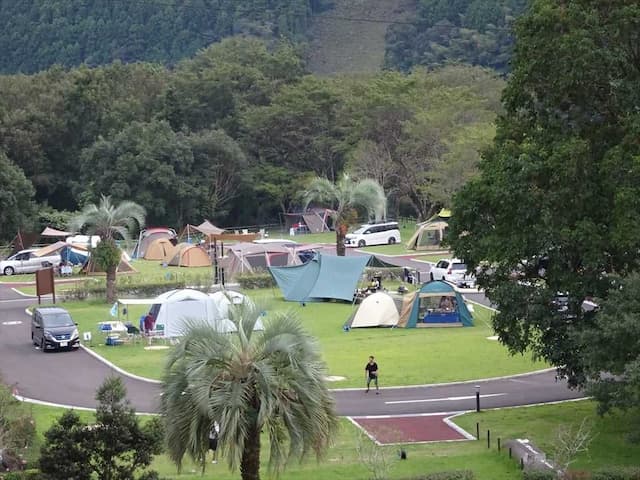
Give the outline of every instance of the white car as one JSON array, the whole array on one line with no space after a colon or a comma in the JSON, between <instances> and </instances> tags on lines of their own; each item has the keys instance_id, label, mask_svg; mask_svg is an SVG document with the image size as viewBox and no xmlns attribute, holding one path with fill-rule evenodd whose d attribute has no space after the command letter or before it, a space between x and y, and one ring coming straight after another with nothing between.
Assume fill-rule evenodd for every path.
<instances>
[{"instance_id":1,"label":"white car","mask_svg":"<svg viewBox=\"0 0 640 480\"><path fill-rule=\"evenodd\" d=\"M345 246L350 247L362 247L374 245L394 244L401 242L400 230L397 222L385 222L374 224L364 224L352 233L348 233L345 237Z\"/></svg>"},{"instance_id":2,"label":"white car","mask_svg":"<svg viewBox=\"0 0 640 480\"><path fill-rule=\"evenodd\" d=\"M430 280L443 280L454 284L458 286L462 286L471 288L475 286L475 276L471 273L467 273L467 266L463 260L455 259L441 259L430 269Z\"/></svg>"},{"instance_id":3,"label":"white car","mask_svg":"<svg viewBox=\"0 0 640 480\"><path fill-rule=\"evenodd\" d=\"M9 276L14 274L27 273L33 273L42 268L59 264L61 261L61 256L57 254L39 257L34 254L38 249L21 250L7 259L0 262L0 274Z\"/></svg>"}]
</instances>

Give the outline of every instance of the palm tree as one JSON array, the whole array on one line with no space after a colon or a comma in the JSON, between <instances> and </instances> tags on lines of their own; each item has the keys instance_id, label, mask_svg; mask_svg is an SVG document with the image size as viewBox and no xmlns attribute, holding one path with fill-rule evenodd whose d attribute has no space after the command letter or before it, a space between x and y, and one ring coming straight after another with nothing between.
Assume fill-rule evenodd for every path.
<instances>
[{"instance_id":1,"label":"palm tree","mask_svg":"<svg viewBox=\"0 0 640 480\"><path fill-rule=\"evenodd\" d=\"M230 469L240 468L242 480L259 480L261 433L268 435L270 446L269 468L272 474L280 474L289 459L302 458L312 450L320 458L327 448L337 426L333 403L325 382L325 366L321 359L317 342L305 332L292 313L278 313L266 324L263 332L254 332L253 328L260 313L256 305L246 304L232 306L231 316L238 329L237 333L224 334L203 323L188 322L184 336L169 357L164 376L162 401L168 453L179 469L186 453L204 468L208 445L208 435L215 421L220 426L218 451L228 459Z\"/></svg>"},{"instance_id":2,"label":"palm tree","mask_svg":"<svg viewBox=\"0 0 640 480\"><path fill-rule=\"evenodd\" d=\"M70 227L76 231L84 231L90 235L98 235L101 240L97 247L92 251L92 260L106 272L106 295L108 303L116 300L116 271L121 259L121 252L115 243L116 239L128 240L130 231L144 226L146 213L143 207L132 201L123 201L116 206L111 201L110 196L101 195L100 204L88 204L70 220Z\"/></svg>"},{"instance_id":3,"label":"palm tree","mask_svg":"<svg viewBox=\"0 0 640 480\"><path fill-rule=\"evenodd\" d=\"M336 234L336 252L340 257L345 255L345 238L349 225L356 219L355 207L361 207L367 210L368 216L379 220L384 216L386 209L386 197L383 189L377 181L370 179L365 179L355 182L348 175L344 174L342 178L334 184L326 178L318 177L312 180L304 194L305 208L313 201L321 202L331 206L334 210L333 218Z\"/></svg>"}]
</instances>

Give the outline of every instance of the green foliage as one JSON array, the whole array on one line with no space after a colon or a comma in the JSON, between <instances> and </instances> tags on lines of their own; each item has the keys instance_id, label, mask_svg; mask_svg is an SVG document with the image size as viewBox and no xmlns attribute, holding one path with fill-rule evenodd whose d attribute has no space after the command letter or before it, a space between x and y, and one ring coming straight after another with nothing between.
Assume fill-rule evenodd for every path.
<instances>
[{"instance_id":1,"label":"green foliage","mask_svg":"<svg viewBox=\"0 0 640 480\"><path fill-rule=\"evenodd\" d=\"M513 352L529 351L559 367L573 385L584 385L587 379L585 354L594 344L583 344L581 333L592 326L598 314L582 309L583 300L592 297L602 301L608 297L615 275L626 275L640 267L636 252L640 249L639 184L635 167L640 156L637 140L640 117L634 106L640 101L639 76L632 60L639 38L640 7L631 0L611 6L585 0L562 4L549 0L538 0L518 23L513 73L504 94L505 114L499 118L495 144L485 152L480 168L480 177L466 185L455 199L450 230L451 244L457 256L464 258L472 268L483 264L487 269L478 276L478 283L500 310L493 322L501 341ZM568 295L566 309L555 302L559 293Z\"/></svg>"},{"instance_id":2,"label":"green foliage","mask_svg":"<svg viewBox=\"0 0 640 480\"><path fill-rule=\"evenodd\" d=\"M615 468L613 469L607 469L597 470L592 473L591 478L593 480L640 480L640 469L636 468Z\"/></svg>"},{"instance_id":3,"label":"green foliage","mask_svg":"<svg viewBox=\"0 0 640 480\"><path fill-rule=\"evenodd\" d=\"M0 35L0 50L6 53L0 63L0 72L36 72L56 64L68 67L83 64L95 66L119 60L126 63L145 61L172 65L204 48L209 44L231 35L245 35L272 38L304 39L313 12L323 8L325 0L277 0L266 2L262 0L211 0L126 2L116 7L108 0L54 0L50 1L33 1L22 5L12 2L0 4L0 17L13 19Z\"/></svg>"},{"instance_id":4,"label":"green foliage","mask_svg":"<svg viewBox=\"0 0 640 480\"><path fill-rule=\"evenodd\" d=\"M411 477L404 480L473 480L476 478L472 470L460 470L458 471L438 472L425 475Z\"/></svg>"},{"instance_id":5,"label":"green foliage","mask_svg":"<svg viewBox=\"0 0 640 480\"><path fill-rule=\"evenodd\" d=\"M387 35L387 43L385 63L387 67L408 71L417 66L439 67L448 63L466 63L491 68L503 73L508 72L513 43L512 27L515 18L521 15L526 9L530 0L420 0L418 4L416 23L392 25Z\"/></svg>"},{"instance_id":6,"label":"green foliage","mask_svg":"<svg viewBox=\"0 0 640 480\"><path fill-rule=\"evenodd\" d=\"M41 447L39 463L40 470L45 480L64 480L71 478L78 480L90 480L92 473L90 462L92 445L88 441L87 434L88 428L73 410L66 410L53 426L45 433L45 442Z\"/></svg>"},{"instance_id":7,"label":"green foliage","mask_svg":"<svg viewBox=\"0 0 640 480\"><path fill-rule=\"evenodd\" d=\"M102 271L108 271L118 266L122 253L113 240L109 239L100 242L91 252L91 257L93 263L94 261Z\"/></svg>"},{"instance_id":8,"label":"green foliage","mask_svg":"<svg viewBox=\"0 0 640 480\"><path fill-rule=\"evenodd\" d=\"M5 240L11 240L16 233L20 230L27 231L31 230L31 225L32 217L35 211L35 205L33 198L35 193L32 184L29 182L21 168L13 162L0 149L0 185L2 185L0 192L0 241Z\"/></svg>"},{"instance_id":9,"label":"green foliage","mask_svg":"<svg viewBox=\"0 0 640 480\"><path fill-rule=\"evenodd\" d=\"M0 450L7 449L7 457L11 451L17 456L16 452L27 447L33 442L35 435L35 424L33 418L27 411L23 404L14 398L9 388L0 383Z\"/></svg>"},{"instance_id":10,"label":"green foliage","mask_svg":"<svg viewBox=\"0 0 640 480\"><path fill-rule=\"evenodd\" d=\"M537 470L533 469L531 470L527 470L523 471L523 480L556 480L559 476L554 472L546 470Z\"/></svg>"},{"instance_id":11,"label":"green foliage","mask_svg":"<svg viewBox=\"0 0 640 480\"><path fill-rule=\"evenodd\" d=\"M640 326L637 321L640 311L638 300L640 296L640 275L634 272L627 277L621 279L613 285L608 297L600 306L600 310L592 326L585 331L583 341L585 347L586 366L589 377L589 391L599 403L599 412L604 413L613 408L627 409L640 406ZM604 377L599 374L604 371L610 374Z\"/></svg>"},{"instance_id":12,"label":"green foliage","mask_svg":"<svg viewBox=\"0 0 640 480\"><path fill-rule=\"evenodd\" d=\"M243 290L248 289L272 288L276 285L270 273L266 272L260 272L258 273L254 273L240 274L235 277L235 279L240 285Z\"/></svg>"},{"instance_id":13,"label":"green foliage","mask_svg":"<svg viewBox=\"0 0 640 480\"><path fill-rule=\"evenodd\" d=\"M0 476L1 479L6 480L45 480L43 476L39 470L31 469L26 470L6 473Z\"/></svg>"}]
</instances>

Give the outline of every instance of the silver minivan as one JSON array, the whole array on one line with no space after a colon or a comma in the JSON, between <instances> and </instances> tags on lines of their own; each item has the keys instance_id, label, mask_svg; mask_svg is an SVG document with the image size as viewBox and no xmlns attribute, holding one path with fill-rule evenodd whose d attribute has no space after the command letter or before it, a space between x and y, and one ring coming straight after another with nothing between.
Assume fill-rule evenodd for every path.
<instances>
[{"instance_id":1,"label":"silver minivan","mask_svg":"<svg viewBox=\"0 0 640 480\"><path fill-rule=\"evenodd\" d=\"M61 261L61 256L58 254L54 254L41 257L35 255L36 249L27 249L16 253L7 259L0 261L0 273L9 276L14 274L27 273L33 273L42 268L43 268L59 264Z\"/></svg>"},{"instance_id":2,"label":"silver minivan","mask_svg":"<svg viewBox=\"0 0 640 480\"><path fill-rule=\"evenodd\" d=\"M348 233L345 237L345 246L350 247L362 247L374 245L395 244L401 241L399 226L397 222L385 222L374 224L365 224L351 233Z\"/></svg>"},{"instance_id":3,"label":"silver minivan","mask_svg":"<svg viewBox=\"0 0 640 480\"><path fill-rule=\"evenodd\" d=\"M59 307L38 307L33 310L31 326L31 337L32 343L38 347L44 352L48 349L59 349L66 348L70 349L79 347L79 333L76 324L67 310Z\"/></svg>"}]
</instances>

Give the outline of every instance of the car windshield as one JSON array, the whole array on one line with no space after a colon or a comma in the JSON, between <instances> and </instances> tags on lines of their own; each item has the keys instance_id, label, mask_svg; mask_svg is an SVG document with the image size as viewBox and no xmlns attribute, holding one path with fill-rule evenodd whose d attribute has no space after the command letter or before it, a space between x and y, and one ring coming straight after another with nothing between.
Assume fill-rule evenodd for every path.
<instances>
[{"instance_id":1,"label":"car windshield","mask_svg":"<svg viewBox=\"0 0 640 480\"><path fill-rule=\"evenodd\" d=\"M462 263L453 263L451 267L454 270L466 270L467 269L466 264Z\"/></svg>"},{"instance_id":2,"label":"car windshield","mask_svg":"<svg viewBox=\"0 0 640 480\"><path fill-rule=\"evenodd\" d=\"M69 314L65 313L58 313L56 314L52 314L46 315L43 319L44 324L48 327L57 327L70 326L75 325L71 318Z\"/></svg>"},{"instance_id":3,"label":"car windshield","mask_svg":"<svg viewBox=\"0 0 640 480\"><path fill-rule=\"evenodd\" d=\"M361 226L361 227L357 229L352 233L356 234L360 234L364 233L364 231L369 227L367 226Z\"/></svg>"}]
</instances>

